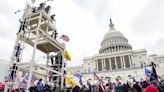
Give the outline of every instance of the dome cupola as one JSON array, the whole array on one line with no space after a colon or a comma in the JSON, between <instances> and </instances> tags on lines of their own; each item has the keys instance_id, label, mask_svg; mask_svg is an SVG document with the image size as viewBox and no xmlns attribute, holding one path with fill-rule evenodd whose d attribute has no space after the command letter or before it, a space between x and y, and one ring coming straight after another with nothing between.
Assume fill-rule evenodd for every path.
<instances>
[{"instance_id":1,"label":"dome cupola","mask_svg":"<svg viewBox=\"0 0 164 92\"><path fill-rule=\"evenodd\" d=\"M110 19L110 23L109 27L110 27L109 31L105 34L102 42L101 43L101 47L99 51L100 54L110 53L117 52L121 51L133 49L132 48L130 44L128 44L128 40L125 38L123 34L114 28L114 24L112 23L112 19Z\"/></svg>"}]
</instances>

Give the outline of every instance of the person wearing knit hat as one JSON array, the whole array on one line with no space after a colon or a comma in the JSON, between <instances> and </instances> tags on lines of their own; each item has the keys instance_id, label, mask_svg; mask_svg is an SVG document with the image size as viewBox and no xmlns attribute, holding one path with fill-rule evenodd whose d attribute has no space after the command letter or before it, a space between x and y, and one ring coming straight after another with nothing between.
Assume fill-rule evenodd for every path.
<instances>
[{"instance_id":1,"label":"person wearing knit hat","mask_svg":"<svg viewBox=\"0 0 164 92\"><path fill-rule=\"evenodd\" d=\"M157 86L156 88L154 85L151 85L147 87L144 92L158 92Z\"/></svg>"}]
</instances>

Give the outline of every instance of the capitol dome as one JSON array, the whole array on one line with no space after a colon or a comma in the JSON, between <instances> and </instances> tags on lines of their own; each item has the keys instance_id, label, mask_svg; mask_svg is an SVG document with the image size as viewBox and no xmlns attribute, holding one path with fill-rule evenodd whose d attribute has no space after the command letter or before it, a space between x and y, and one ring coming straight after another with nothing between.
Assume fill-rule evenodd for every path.
<instances>
[{"instance_id":1,"label":"capitol dome","mask_svg":"<svg viewBox=\"0 0 164 92\"><path fill-rule=\"evenodd\" d=\"M105 34L102 42L101 43L101 47L99 51L100 54L104 54L109 53L118 52L127 50L131 50L132 48L132 47L129 43L128 45L128 40L125 38L123 34L114 28L114 24L113 24L111 19L110 18L110 23L109 27L110 27L109 31Z\"/></svg>"}]
</instances>

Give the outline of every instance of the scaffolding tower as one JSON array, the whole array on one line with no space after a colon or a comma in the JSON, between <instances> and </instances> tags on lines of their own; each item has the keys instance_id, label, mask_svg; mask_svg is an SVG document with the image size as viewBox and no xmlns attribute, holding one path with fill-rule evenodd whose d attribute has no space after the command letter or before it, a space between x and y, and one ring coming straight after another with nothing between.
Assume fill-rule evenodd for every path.
<instances>
[{"instance_id":1,"label":"scaffolding tower","mask_svg":"<svg viewBox=\"0 0 164 92\"><path fill-rule=\"evenodd\" d=\"M44 81L49 82L56 84L59 84L62 89L64 85L64 72L65 64L64 55L65 45L57 40L57 31L56 29L54 15L51 15L50 13L51 7L46 5L45 3L42 3L38 6L40 7L32 7L28 4L27 4L23 15L21 20L20 21L20 26L19 30L17 34L17 39L16 39L14 48L13 53L11 59L9 71L9 75L8 79L6 83L5 91L3 92L7 92L7 90L11 85L15 85L15 83L13 80L11 83L11 73L18 73L18 70L22 70L28 72L29 75L27 85L27 90L30 86L31 80L33 75L44 75L46 80ZM32 52L32 57L29 57L30 61L29 65L29 68L27 68L19 66L22 62L22 60L23 48L21 48L22 44L24 47L24 43L29 45L34 49L30 52ZM41 66L36 63L35 58L36 54L36 50L39 50L47 55L46 65L45 66ZM46 72L46 74L39 73L34 70L36 68L34 67L39 67L45 70ZM48 62L55 57L54 62L54 63L49 65L49 63ZM51 56L50 57L50 53L57 53L57 55ZM48 80L49 74L51 74L52 80Z\"/></svg>"}]
</instances>

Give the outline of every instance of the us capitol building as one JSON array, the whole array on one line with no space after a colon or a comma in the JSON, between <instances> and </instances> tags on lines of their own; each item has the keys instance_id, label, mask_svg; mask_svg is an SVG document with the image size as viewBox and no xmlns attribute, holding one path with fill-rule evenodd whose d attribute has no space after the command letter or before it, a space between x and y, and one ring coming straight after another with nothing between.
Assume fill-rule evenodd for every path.
<instances>
[{"instance_id":1,"label":"us capitol building","mask_svg":"<svg viewBox=\"0 0 164 92\"><path fill-rule=\"evenodd\" d=\"M157 73L162 76L164 75L164 72L162 72L164 64L164 56L160 55L156 55L156 54L148 56L147 53L146 49L132 50L132 46L128 43L128 39L119 31L116 29L115 28L113 22L112 24L112 20L110 20L109 31L105 34L103 39L101 43L101 47L99 50L99 54L91 56L92 57L85 57L83 60L83 64L79 66L69 67L68 70L67 68L68 72L73 71L78 72L82 72L84 76L84 80L91 79L93 79L93 73L95 73L100 77L105 80L107 80L110 78L111 80L115 80L117 78L127 80L131 78L129 77L141 78L145 78L144 70L144 66L145 67L151 63L149 62L155 62L157 66Z\"/></svg>"}]
</instances>

